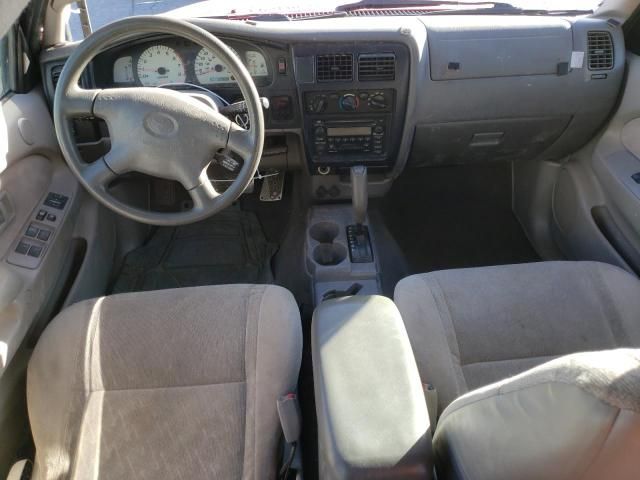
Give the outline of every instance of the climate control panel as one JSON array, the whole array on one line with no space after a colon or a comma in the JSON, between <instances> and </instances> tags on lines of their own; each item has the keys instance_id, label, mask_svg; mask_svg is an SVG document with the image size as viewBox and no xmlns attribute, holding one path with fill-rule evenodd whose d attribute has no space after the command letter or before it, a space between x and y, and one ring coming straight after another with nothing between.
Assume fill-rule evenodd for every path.
<instances>
[{"instance_id":1,"label":"climate control panel","mask_svg":"<svg viewBox=\"0 0 640 480\"><path fill-rule=\"evenodd\" d=\"M351 90L322 92L307 92L304 97L305 109L308 114L321 114L376 113L392 112L394 103L394 90L390 89L381 89L379 90Z\"/></svg>"}]
</instances>

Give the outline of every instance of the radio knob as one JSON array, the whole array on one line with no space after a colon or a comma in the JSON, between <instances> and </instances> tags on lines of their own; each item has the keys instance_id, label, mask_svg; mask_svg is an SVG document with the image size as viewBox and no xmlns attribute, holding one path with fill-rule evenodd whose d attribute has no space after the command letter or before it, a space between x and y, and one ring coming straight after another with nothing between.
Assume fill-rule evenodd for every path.
<instances>
[{"instance_id":1,"label":"radio knob","mask_svg":"<svg viewBox=\"0 0 640 480\"><path fill-rule=\"evenodd\" d=\"M375 109L383 109L387 107L386 100L385 96L381 94L377 94L373 96L371 96L369 102L369 106Z\"/></svg>"},{"instance_id":2,"label":"radio knob","mask_svg":"<svg viewBox=\"0 0 640 480\"><path fill-rule=\"evenodd\" d=\"M376 125L373 130L374 133L377 134L383 134L384 132L384 127L380 126L381 125Z\"/></svg>"},{"instance_id":3,"label":"radio knob","mask_svg":"<svg viewBox=\"0 0 640 480\"><path fill-rule=\"evenodd\" d=\"M359 106L359 100L357 96L351 93L347 93L342 96L339 101L340 108L344 111L349 111L349 112L357 110Z\"/></svg>"},{"instance_id":4,"label":"radio knob","mask_svg":"<svg viewBox=\"0 0 640 480\"><path fill-rule=\"evenodd\" d=\"M325 131L323 127L317 126L314 131L315 135L316 138L320 139L324 138L325 134Z\"/></svg>"}]
</instances>

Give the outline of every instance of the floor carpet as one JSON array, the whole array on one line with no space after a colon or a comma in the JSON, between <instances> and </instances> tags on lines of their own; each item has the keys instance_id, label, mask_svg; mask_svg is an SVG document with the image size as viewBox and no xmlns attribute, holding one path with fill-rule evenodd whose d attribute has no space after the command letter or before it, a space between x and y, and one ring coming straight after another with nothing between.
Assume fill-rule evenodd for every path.
<instances>
[{"instance_id":1,"label":"floor carpet","mask_svg":"<svg viewBox=\"0 0 640 480\"><path fill-rule=\"evenodd\" d=\"M528 262L540 260L525 235L511 208L511 165L505 162L487 165L479 165L407 169L394 184L389 195L375 203L382 215L386 225L404 253L411 274L446 269Z\"/></svg>"},{"instance_id":2,"label":"floor carpet","mask_svg":"<svg viewBox=\"0 0 640 480\"><path fill-rule=\"evenodd\" d=\"M204 221L179 227L163 227L158 229L146 244L128 254L113 288L113 293L118 293L206 285L242 283L273 283L273 278L270 265L271 259L277 249L277 244L268 241L255 214L241 210L237 206L233 206Z\"/></svg>"}]
</instances>

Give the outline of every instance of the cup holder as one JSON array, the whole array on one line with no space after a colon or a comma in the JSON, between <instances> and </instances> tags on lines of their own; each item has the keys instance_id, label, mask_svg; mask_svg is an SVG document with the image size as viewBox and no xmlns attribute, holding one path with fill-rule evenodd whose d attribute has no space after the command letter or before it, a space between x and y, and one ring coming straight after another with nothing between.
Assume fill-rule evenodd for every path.
<instances>
[{"instance_id":1,"label":"cup holder","mask_svg":"<svg viewBox=\"0 0 640 480\"><path fill-rule=\"evenodd\" d=\"M347 255L347 250L341 243L321 243L315 247L313 251L313 259L317 264L325 266L332 266L337 265L344 261Z\"/></svg>"},{"instance_id":2,"label":"cup holder","mask_svg":"<svg viewBox=\"0 0 640 480\"><path fill-rule=\"evenodd\" d=\"M314 224L310 229L309 234L311 238L322 244L330 244L338 237L339 233L339 227L336 223L325 221Z\"/></svg>"}]
</instances>

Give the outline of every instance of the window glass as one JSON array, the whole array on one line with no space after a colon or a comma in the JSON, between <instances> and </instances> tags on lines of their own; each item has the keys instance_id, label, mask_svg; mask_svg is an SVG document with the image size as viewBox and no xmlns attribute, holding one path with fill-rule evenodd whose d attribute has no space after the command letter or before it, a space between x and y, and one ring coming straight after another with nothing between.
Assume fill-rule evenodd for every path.
<instances>
[{"instance_id":1,"label":"window glass","mask_svg":"<svg viewBox=\"0 0 640 480\"><path fill-rule=\"evenodd\" d=\"M134 0L86 0L87 7L91 23L94 30L121 18L139 15L167 14L177 17L204 17L268 13L332 12L338 6L353 3L357 0L314 0L313 2L297 0ZM544 11L571 10L593 11L601 4L603 0L502 0L495 2L484 0L461 0L459 5L447 0L443 0L443 7L450 6L452 10L463 8L472 8L476 3L479 8L494 3L503 3L518 8ZM79 10L74 1L69 22L69 32L72 40L81 40L83 36L79 15ZM406 2L406 0L376 0L375 5L390 7L402 7L408 5L420 5L419 1ZM425 0L425 4L431 4L432 0ZM433 7L441 10L442 7Z\"/></svg>"}]
</instances>

